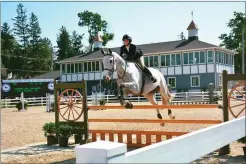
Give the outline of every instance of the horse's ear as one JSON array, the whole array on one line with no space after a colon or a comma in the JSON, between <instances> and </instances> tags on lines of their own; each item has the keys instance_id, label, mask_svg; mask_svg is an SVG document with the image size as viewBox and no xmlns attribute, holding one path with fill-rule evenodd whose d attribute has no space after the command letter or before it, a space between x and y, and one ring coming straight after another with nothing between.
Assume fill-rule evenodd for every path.
<instances>
[{"instance_id":1,"label":"horse's ear","mask_svg":"<svg viewBox=\"0 0 246 164\"><path fill-rule=\"evenodd\" d=\"M109 49L109 53L112 54L112 52L110 48Z\"/></svg>"},{"instance_id":2,"label":"horse's ear","mask_svg":"<svg viewBox=\"0 0 246 164\"><path fill-rule=\"evenodd\" d=\"M101 48L101 52L104 56L105 55L105 51L102 49Z\"/></svg>"}]
</instances>

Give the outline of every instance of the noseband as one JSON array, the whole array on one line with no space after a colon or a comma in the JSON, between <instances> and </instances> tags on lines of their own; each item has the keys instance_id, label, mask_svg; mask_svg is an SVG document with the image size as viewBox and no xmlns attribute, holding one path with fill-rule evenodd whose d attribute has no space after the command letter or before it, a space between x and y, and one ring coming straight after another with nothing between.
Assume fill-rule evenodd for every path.
<instances>
[{"instance_id":1,"label":"noseband","mask_svg":"<svg viewBox=\"0 0 246 164\"><path fill-rule=\"evenodd\" d=\"M103 71L106 70L110 71L112 74L111 76L113 76L113 72L115 71L114 66L115 63L114 56L108 53L109 54L103 55L106 56L112 56L113 58L113 67L111 69L107 68L104 68ZM126 65L128 64L125 64L125 67L124 72L122 77L121 77L117 74L119 79L123 79L124 75L125 77L126 69Z\"/></svg>"}]
</instances>

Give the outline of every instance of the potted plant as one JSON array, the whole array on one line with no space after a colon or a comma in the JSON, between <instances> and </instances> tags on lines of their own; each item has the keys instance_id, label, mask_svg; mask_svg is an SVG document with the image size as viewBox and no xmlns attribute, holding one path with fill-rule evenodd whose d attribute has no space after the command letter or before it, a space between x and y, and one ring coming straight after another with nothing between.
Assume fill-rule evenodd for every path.
<instances>
[{"instance_id":1,"label":"potted plant","mask_svg":"<svg viewBox=\"0 0 246 164\"><path fill-rule=\"evenodd\" d=\"M16 105L16 107L18 110L19 112L22 108L22 102L20 100ZM27 111L28 106L28 102L24 101L24 109L26 109Z\"/></svg>"},{"instance_id":2,"label":"potted plant","mask_svg":"<svg viewBox=\"0 0 246 164\"><path fill-rule=\"evenodd\" d=\"M57 129L57 133L59 134L59 146L62 147L68 147L68 140L71 135L72 137L73 128L72 126L65 124L61 124L63 125L59 125Z\"/></svg>"},{"instance_id":3,"label":"potted plant","mask_svg":"<svg viewBox=\"0 0 246 164\"><path fill-rule=\"evenodd\" d=\"M100 99L99 102L100 106L105 106L106 102L106 100L104 99ZM103 110L102 108L101 110Z\"/></svg>"},{"instance_id":4,"label":"potted plant","mask_svg":"<svg viewBox=\"0 0 246 164\"><path fill-rule=\"evenodd\" d=\"M74 127L73 130L74 137L75 143L76 144L80 143L82 139L82 132L83 128L79 127Z\"/></svg>"},{"instance_id":5,"label":"potted plant","mask_svg":"<svg viewBox=\"0 0 246 164\"><path fill-rule=\"evenodd\" d=\"M246 136L244 136L244 137L239 139L238 142L242 143L243 145L243 150L245 159L246 157Z\"/></svg>"},{"instance_id":6,"label":"potted plant","mask_svg":"<svg viewBox=\"0 0 246 164\"><path fill-rule=\"evenodd\" d=\"M54 112L55 107L53 106L55 105L53 101L50 106L50 108L49 112Z\"/></svg>"},{"instance_id":7,"label":"potted plant","mask_svg":"<svg viewBox=\"0 0 246 164\"><path fill-rule=\"evenodd\" d=\"M47 145L53 145L58 143L58 140L56 136L56 127L55 123L51 122L47 123L46 122L43 126L42 130L44 131L44 136L47 137Z\"/></svg>"}]
</instances>

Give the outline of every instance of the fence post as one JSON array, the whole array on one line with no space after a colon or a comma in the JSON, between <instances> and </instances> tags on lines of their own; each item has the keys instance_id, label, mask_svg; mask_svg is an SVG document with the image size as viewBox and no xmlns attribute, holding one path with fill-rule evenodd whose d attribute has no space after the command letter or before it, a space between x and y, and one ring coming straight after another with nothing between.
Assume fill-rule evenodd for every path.
<instances>
[{"instance_id":1,"label":"fence post","mask_svg":"<svg viewBox=\"0 0 246 164\"><path fill-rule=\"evenodd\" d=\"M213 83L209 83L208 85L209 97L209 104L214 104L215 103L214 100L214 84Z\"/></svg>"},{"instance_id":2,"label":"fence post","mask_svg":"<svg viewBox=\"0 0 246 164\"><path fill-rule=\"evenodd\" d=\"M43 97L41 97L41 106L43 106Z\"/></svg>"},{"instance_id":3,"label":"fence post","mask_svg":"<svg viewBox=\"0 0 246 164\"><path fill-rule=\"evenodd\" d=\"M26 109L24 107L24 94L25 93L21 92L21 97L22 109Z\"/></svg>"},{"instance_id":4,"label":"fence post","mask_svg":"<svg viewBox=\"0 0 246 164\"><path fill-rule=\"evenodd\" d=\"M104 141L99 141L95 142L89 143L83 145L79 145L75 147L76 160L76 164L83 163L117 163L121 162L124 163L125 155L125 154L127 151L127 147L125 143L120 143Z\"/></svg>"}]
</instances>

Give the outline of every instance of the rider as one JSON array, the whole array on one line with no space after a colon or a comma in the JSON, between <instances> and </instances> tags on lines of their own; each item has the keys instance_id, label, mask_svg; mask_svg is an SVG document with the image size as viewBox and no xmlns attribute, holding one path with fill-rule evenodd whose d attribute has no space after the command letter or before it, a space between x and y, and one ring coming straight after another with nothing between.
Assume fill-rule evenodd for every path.
<instances>
[{"instance_id":1,"label":"rider","mask_svg":"<svg viewBox=\"0 0 246 164\"><path fill-rule=\"evenodd\" d=\"M150 79L154 84L156 81L156 79L145 65L144 63L143 54L141 50L139 49L137 49L136 45L132 44L132 39L129 35L125 34L122 39L122 40L124 43L125 44L121 46L120 51L120 56L124 58L128 61L132 61L138 63L141 67L142 70L147 73L150 78ZM126 56L123 56L124 55Z\"/></svg>"}]
</instances>

